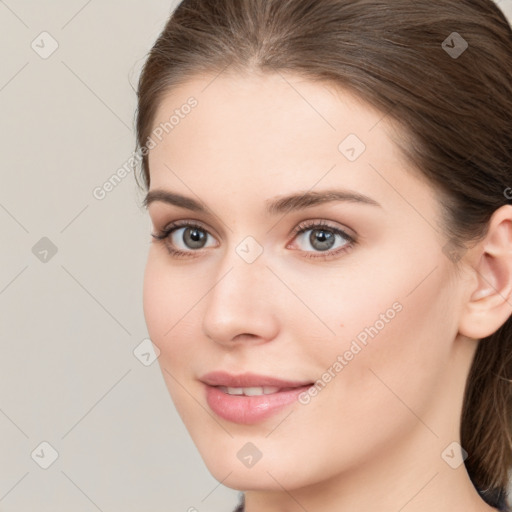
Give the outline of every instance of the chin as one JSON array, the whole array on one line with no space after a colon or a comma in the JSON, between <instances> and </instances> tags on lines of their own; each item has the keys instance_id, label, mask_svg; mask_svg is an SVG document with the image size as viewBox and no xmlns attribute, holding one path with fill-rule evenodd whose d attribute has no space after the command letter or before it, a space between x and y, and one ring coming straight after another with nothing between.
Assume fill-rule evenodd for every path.
<instances>
[{"instance_id":1,"label":"chin","mask_svg":"<svg viewBox=\"0 0 512 512\"><path fill-rule=\"evenodd\" d=\"M201 456L208 470L213 477L223 485L234 490L244 491L269 490L282 491L283 487L287 489L294 489L306 486L311 483L307 478L303 468L299 468L300 464L289 465L285 465L277 458L264 460L264 457L251 467L245 467L244 464L235 458L232 462L226 456L219 458L219 454L210 452L207 457L201 452Z\"/></svg>"},{"instance_id":2,"label":"chin","mask_svg":"<svg viewBox=\"0 0 512 512\"><path fill-rule=\"evenodd\" d=\"M282 488L290 489L297 488L292 483L279 478L275 480L266 472L261 470L257 472L250 470L232 470L228 477L226 476L229 472L226 473L209 471L214 478L223 485L234 490L243 491L282 491ZM275 472L269 471L273 476Z\"/></svg>"}]
</instances>

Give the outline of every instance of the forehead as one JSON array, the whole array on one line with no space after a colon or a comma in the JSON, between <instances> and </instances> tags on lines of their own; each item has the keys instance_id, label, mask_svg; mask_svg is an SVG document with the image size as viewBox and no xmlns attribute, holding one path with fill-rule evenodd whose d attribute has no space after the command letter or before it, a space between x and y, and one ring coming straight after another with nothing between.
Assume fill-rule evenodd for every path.
<instances>
[{"instance_id":1,"label":"forehead","mask_svg":"<svg viewBox=\"0 0 512 512\"><path fill-rule=\"evenodd\" d=\"M369 149L381 151L385 145L388 155L395 150L386 133L388 126L382 115L351 94L324 83L314 82L298 76L273 73L273 74L199 76L168 92L159 104L153 125L153 133L160 128L160 134L153 138L157 145L149 154L150 164L164 155L173 155L175 164L185 156L190 164L194 160L209 161L212 165L237 160L257 160L267 173L280 159L308 161L321 155L336 160L341 156L340 144L346 139L357 144L356 153Z\"/></svg>"},{"instance_id":2,"label":"forehead","mask_svg":"<svg viewBox=\"0 0 512 512\"><path fill-rule=\"evenodd\" d=\"M422 203L432 198L425 193L426 183L407 171L408 166L390 135L396 135L395 127L387 122L384 115L349 92L325 83L315 82L294 75L276 74L236 75L226 74L197 77L168 92L159 105L153 128L169 126L169 119L173 118L172 130L161 130L161 141L154 137L156 145L148 154L152 189L161 188L211 198L217 205L228 203L243 209L249 197L259 201L295 190L307 190L342 186L373 197L382 204L391 201ZM193 109L184 106L194 104ZM425 210L433 206L427 203Z\"/></svg>"},{"instance_id":3,"label":"forehead","mask_svg":"<svg viewBox=\"0 0 512 512\"><path fill-rule=\"evenodd\" d=\"M159 104L153 124L153 128L164 124L181 110L189 112L181 115L173 130L175 135L184 130L178 129L180 124L193 125L195 129L212 131L221 128L220 135L233 132L272 134L278 131L282 138L288 133L295 136L298 132L322 135L328 134L333 135L349 128L356 132L364 133L375 127L383 118L382 114L369 106L353 94L325 82L314 82L300 76L282 73L264 74L259 73L240 75L226 72L219 75L204 75L198 76L167 92ZM186 105L192 97L198 105L190 112ZM304 123L297 127L296 120L300 120ZM182 123L183 117L190 118L186 123ZM387 123L382 123L381 128L385 128Z\"/></svg>"}]
</instances>

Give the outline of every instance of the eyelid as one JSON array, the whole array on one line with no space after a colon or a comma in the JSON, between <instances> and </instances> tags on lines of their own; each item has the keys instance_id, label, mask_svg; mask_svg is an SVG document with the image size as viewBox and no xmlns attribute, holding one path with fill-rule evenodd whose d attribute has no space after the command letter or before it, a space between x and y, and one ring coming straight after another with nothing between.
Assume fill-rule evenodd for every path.
<instances>
[{"instance_id":1,"label":"eyelid","mask_svg":"<svg viewBox=\"0 0 512 512\"><path fill-rule=\"evenodd\" d=\"M311 259L328 260L337 258L343 254L353 249L358 242L357 237L349 234L346 229L333 225L325 220L309 220L299 224L293 231L293 237L291 242L287 244L286 249L298 250L305 257ZM296 243L297 236L302 236L309 231L324 230L332 232L337 237L341 237L345 242L341 247L333 248L323 251L319 251L313 250L311 251L291 246Z\"/></svg>"},{"instance_id":2,"label":"eyelid","mask_svg":"<svg viewBox=\"0 0 512 512\"><path fill-rule=\"evenodd\" d=\"M202 230L217 241L217 245L213 248L220 246L215 236L211 234L210 229L205 227L202 222L194 220L189 219L185 220L179 220L166 224L162 229L158 229L156 234L151 232L151 236L158 242L164 246L172 258L179 259L192 259L200 256L204 249L210 249L213 247L204 248L196 250L184 250L174 247L168 242L174 232L180 229L187 228L194 228Z\"/></svg>"},{"instance_id":3,"label":"eyelid","mask_svg":"<svg viewBox=\"0 0 512 512\"><path fill-rule=\"evenodd\" d=\"M310 251L298 250L298 252L303 252L305 257L315 259L323 259L334 258L340 254L347 251L357 244L357 235L352 235L346 231L352 231L352 230L334 225L324 219L309 219L298 224L289 235L292 239L286 245L287 250L298 235L309 230L316 229L324 229L332 231L346 239L347 245L337 249L325 251ZM212 234L210 228L206 227L201 221L190 219L186 219L170 222L156 234L151 235L156 239L164 243L170 253L176 257L195 257L200 256L205 249L210 249L218 247L218 242L215 247L211 247L186 250L171 248L165 243L170 236L177 230L183 228L196 228L204 231L218 241L216 235Z\"/></svg>"},{"instance_id":4,"label":"eyelid","mask_svg":"<svg viewBox=\"0 0 512 512\"><path fill-rule=\"evenodd\" d=\"M295 237L300 233L308 229L322 227L341 232L345 236L354 242L356 237L348 232L352 230L334 225L323 219L313 219L300 222L300 223L295 226L288 236L291 237ZM179 220L166 224L163 228L159 230L162 234L184 227L198 228L207 232L215 238L220 238L216 234L212 234L212 230L200 221L192 219L188 219L184 220Z\"/></svg>"},{"instance_id":5,"label":"eyelid","mask_svg":"<svg viewBox=\"0 0 512 512\"><path fill-rule=\"evenodd\" d=\"M295 238L298 234L313 228L323 228L331 230L339 233L345 237L351 242L355 243L357 239L357 235L351 234L352 230L348 228L332 224L330 222L323 219L307 220L300 223L293 229L290 235Z\"/></svg>"},{"instance_id":6,"label":"eyelid","mask_svg":"<svg viewBox=\"0 0 512 512\"><path fill-rule=\"evenodd\" d=\"M213 229L206 225L202 222L198 220L192 219L183 219L181 220L173 221L167 224L159 231L163 234L165 233L169 233L181 228L197 228L203 230L218 241L220 237L216 233Z\"/></svg>"}]
</instances>

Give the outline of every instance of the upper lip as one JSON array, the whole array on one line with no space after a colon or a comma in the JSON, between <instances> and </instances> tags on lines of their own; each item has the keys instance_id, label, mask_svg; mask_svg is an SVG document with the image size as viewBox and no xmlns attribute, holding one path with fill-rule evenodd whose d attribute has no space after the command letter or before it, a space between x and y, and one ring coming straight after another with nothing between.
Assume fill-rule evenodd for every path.
<instances>
[{"instance_id":1,"label":"upper lip","mask_svg":"<svg viewBox=\"0 0 512 512\"><path fill-rule=\"evenodd\" d=\"M246 373L237 375L233 375L223 371L214 371L204 375L199 379L204 383L211 386L242 387L258 387L271 386L281 388L293 388L313 384L309 381L287 381L268 376L260 375L252 373Z\"/></svg>"}]
</instances>

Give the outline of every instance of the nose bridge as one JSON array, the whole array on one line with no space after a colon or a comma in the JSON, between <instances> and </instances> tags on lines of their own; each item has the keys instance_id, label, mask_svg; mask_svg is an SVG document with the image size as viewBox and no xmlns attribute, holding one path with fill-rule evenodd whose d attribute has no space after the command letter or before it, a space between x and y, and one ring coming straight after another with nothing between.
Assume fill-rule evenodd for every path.
<instances>
[{"instance_id":1,"label":"nose bridge","mask_svg":"<svg viewBox=\"0 0 512 512\"><path fill-rule=\"evenodd\" d=\"M264 284L264 274L269 272L266 266L266 260L263 246L252 236L244 236L237 244L231 244L222 256L222 259L217 268L217 277L214 283L217 283L212 291L215 293L215 288L217 288L217 296L225 298L229 298L233 296L238 296L241 307L248 300L253 302L261 298L265 288L268 286L268 278Z\"/></svg>"},{"instance_id":2,"label":"nose bridge","mask_svg":"<svg viewBox=\"0 0 512 512\"><path fill-rule=\"evenodd\" d=\"M203 329L206 335L217 342L230 342L241 333L264 339L270 339L274 337L277 330L277 322L274 316L275 306L271 298L273 295L263 253L263 249L254 239L246 238L235 247L230 248L223 256L222 262L218 265L215 279L206 299L206 309L203 319Z\"/></svg>"}]
</instances>

